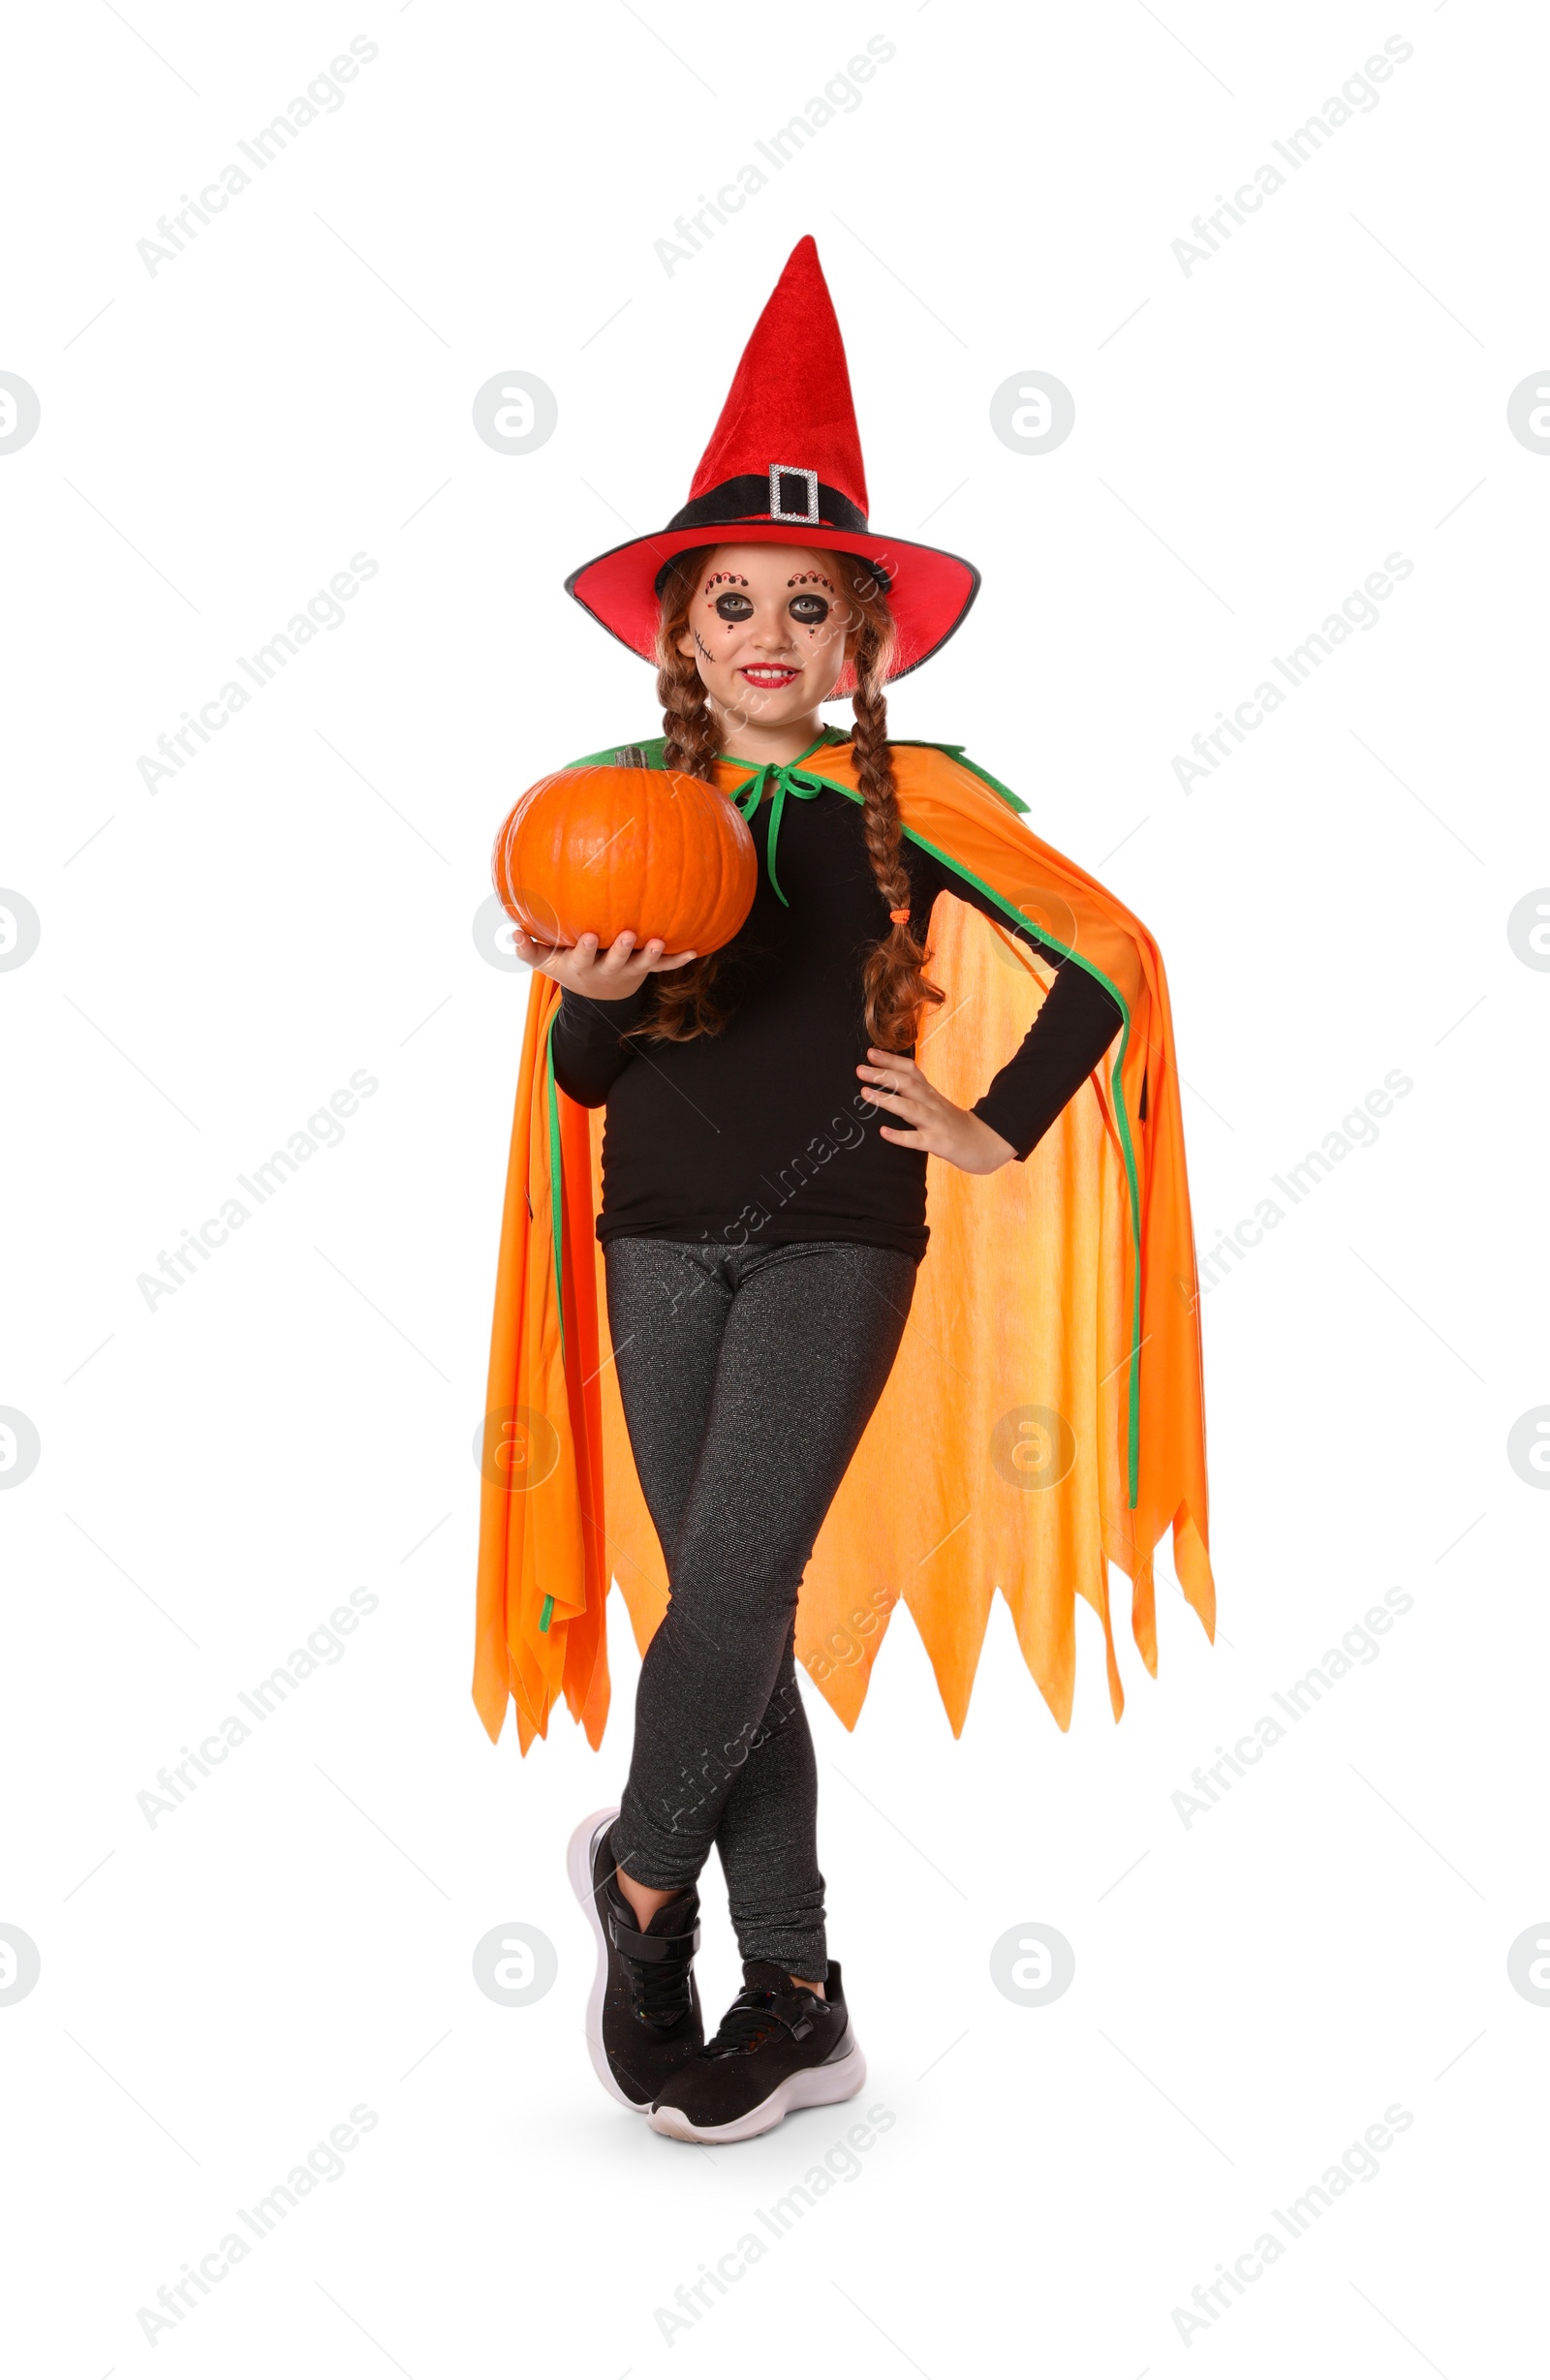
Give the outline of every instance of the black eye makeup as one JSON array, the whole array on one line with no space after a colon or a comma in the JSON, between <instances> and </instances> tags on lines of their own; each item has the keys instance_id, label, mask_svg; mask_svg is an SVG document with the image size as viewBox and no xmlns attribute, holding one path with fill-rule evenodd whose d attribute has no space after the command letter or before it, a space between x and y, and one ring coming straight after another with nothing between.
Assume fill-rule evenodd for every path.
<instances>
[{"instance_id":1,"label":"black eye makeup","mask_svg":"<svg viewBox=\"0 0 1550 2380\"><path fill-rule=\"evenodd\" d=\"M747 580L730 572L718 572L706 583L704 592L707 599L714 598L714 607L721 620L728 624L742 623L752 616L754 607L746 592ZM718 586L724 590L720 596L713 595Z\"/></svg>"},{"instance_id":2,"label":"black eye makeup","mask_svg":"<svg viewBox=\"0 0 1550 2380\"><path fill-rule=\"evenodd\" d=\"M788 581L789 587L797 590L788 604L789 615L800 625L815 629L827 619L832 608L833 586L822 572L804 572ZM827 598L816 591L821 587L828 591Z\"/></svg>"}]
</instances>

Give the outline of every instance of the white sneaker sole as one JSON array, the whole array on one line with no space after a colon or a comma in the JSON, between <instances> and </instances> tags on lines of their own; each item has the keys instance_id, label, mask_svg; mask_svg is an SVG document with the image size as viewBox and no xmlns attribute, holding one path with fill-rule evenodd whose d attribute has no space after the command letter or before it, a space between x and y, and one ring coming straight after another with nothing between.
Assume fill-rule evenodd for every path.
<instances>
[{"instance_id":1,"label":"white sneaker sole","mask_svg":"<svg viewBox=\"0 0 1550 2380\"><path fill-rule=\"evenodd\" d=\"M790 2113L803 2108L840 2103L860 2093L866 2082L866 2063L858 2044L845 2057L829 2064L799 2070L787 2079L764 2101L741 2117L721 2125L697 2125L672 2106L657 2106L646 2118L651 2128L668 2137L695 2144L732 2143L756 2137L773 2128Z\"/></svg>"},{"instance_id":2,"label":"white sneaker sole","mask_svg":"<svg viewBox=\"0 0 1550 2380\"><path fill-rule=\"evenodd\" d=\"M568 1845L567 1866L571 1885L589 1922L595 1941L597 1968L586 2011L585 2032L590 2055L597 2076L611 2099L635 2114L644 2114L648 2103L629 2098L613 2075L603 2038L602 2018L608 1973L608 1946L597 1906L593 1884L593 1850L599 1831L618 1817L618 1806L595 1811L575 1828Z\"/></svg>"}]
</instances>

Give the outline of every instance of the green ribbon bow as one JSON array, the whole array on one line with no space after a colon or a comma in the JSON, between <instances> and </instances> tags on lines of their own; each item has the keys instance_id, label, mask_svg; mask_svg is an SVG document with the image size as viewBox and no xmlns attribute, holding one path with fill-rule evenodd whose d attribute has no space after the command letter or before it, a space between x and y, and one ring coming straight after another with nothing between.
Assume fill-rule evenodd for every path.
<instances>
[{"instance_id":1,"label":"green ribbon bow","mask_svg":"<svg viewBox=\"0 0 1550 2380\"><path fill-rule=\"evenodd\" d=\"M764 763L729 796L746 821L751 823L766 789L772 790L772 809L767 837L766 869L770 884L783 905L790 906L778 881L776 862L779 832L787 797L809 800L831 788L823 780L806 773L799 764L826 744L840 739L827 728L818 741L790 764Z\"/></svg>"}]
</instances>

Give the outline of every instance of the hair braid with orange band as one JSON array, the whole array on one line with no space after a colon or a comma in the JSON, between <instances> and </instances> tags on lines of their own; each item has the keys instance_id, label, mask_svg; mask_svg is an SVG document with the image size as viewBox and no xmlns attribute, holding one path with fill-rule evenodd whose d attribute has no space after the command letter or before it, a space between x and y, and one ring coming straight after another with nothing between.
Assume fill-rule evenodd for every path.
<instances>
[{"instance_id":1,"label":"hair braid with orange band","mask_svg":"<svg viewBox=\"0 0 1550 2380\"><path fill-rule=\"evenodd\" d=\"M921 1008L942 1004L946 994L923 976L932 952L909 930L910 888L888 741L884 687L894 641L894 624L882 587L863 560L828 552L820 556L851 597L848 637L856 679L852 742L858 787L864 798L863 836L873 875L889 918L888 931L868 953L862 970L868 1042L883 1049L905 1051L915 1040ZM679 554L664 587L658 637L658 695L663 707L666 766L710 780L723 736L693 659L676 650L699 575L713 547ZM633 1034L663 1040L683 1040L722 1031L731 1013L713 989L720 953L711 953L680 969L655 974L651 1009Z\"/></svg>"}]
</instances>

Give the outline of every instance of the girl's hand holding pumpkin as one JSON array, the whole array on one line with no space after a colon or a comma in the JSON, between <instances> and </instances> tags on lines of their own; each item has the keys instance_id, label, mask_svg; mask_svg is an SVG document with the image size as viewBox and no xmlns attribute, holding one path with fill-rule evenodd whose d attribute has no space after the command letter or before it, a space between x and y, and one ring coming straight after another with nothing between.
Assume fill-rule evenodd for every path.
<instances>
[{"instance_id":1,"label":"girl's hand holding pumpkin","mask_svg":"<svg viewBox=\"0 0 1550 2380\"><path fill-rule=\"evenodd\" d=\"M551 945L533 940L513 923L512 943L517 955L537 972L544 973L574 992L600 1002L618 1002L630 998L651 974L683 966L698 955L693 950L665 955L661 938L651 938L636 951L635 935L627 929L605 952L600 949L597 934L583 933L574 946Z\"/></svg>"},{"instance_id":2,"label":"girl's hand holding pumpkin","mask_svg":"<svg viewBox=\"0 0 1550 2380\"><path fill-rule=\"evenodd\" d=\"M922 1149L973 1174L989 1174L1017 1156L1011 1145L980 1117L958 1107L933 1087L911 1057L869 1047L868 1058L875 1063L857 1066L868 1097L899 1118L898 1126L879 1125L881 1136L901 1146Z\"/></svg>"}]
</instances>

